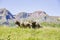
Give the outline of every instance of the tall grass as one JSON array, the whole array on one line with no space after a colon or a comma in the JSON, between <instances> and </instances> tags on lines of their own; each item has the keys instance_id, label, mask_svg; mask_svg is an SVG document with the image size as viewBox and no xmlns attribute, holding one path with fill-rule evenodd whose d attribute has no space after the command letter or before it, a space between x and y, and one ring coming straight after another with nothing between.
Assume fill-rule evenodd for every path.
<instances>
[{"instance_id":1,"label":"tall grass","mask_svg":"<svg viewBox=\"0 0 60 40\"><path fill-rule=\"evenodd\" d=\"M0 27L0 40L60 40L60 28L53 28L47 27L38 29L34 29L30 28L32 29L26 28L22 28L10 27Z\"/></svg>"}]
</instances>

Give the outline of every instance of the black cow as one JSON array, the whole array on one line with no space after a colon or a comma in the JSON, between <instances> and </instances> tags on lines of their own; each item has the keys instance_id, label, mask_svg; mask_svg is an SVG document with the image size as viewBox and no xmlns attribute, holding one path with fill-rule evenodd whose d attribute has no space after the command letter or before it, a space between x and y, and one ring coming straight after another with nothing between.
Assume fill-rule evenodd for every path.
<instances>
[{"instance_id":1,"label":"black cow","mask_svg":"<svg viewBox=\"0 0 60 40\"><path fill-rule=\"evenodd\" d=\"M20 23L21 22L17 21L14 23L20 27Z\"/></svg>"},{"instance_id":2,"label":"black cow","mask_svg":"<svg viewBox=\"0 0 60 40\"><path fill-rule=\"evenodd\" d=\"M32 28L39 28L42 27L38 24L35 23L37 22L32 22Z\"/></svg>"},{"instance_id":3,"label":"black cow","mask_svg":"<svg viewBox=\"0 0 60 40\"><path fill-rule=\"evenodd\" d=\"M32 22L32 28L36 28L36 22Z\"/></svg>"}]
</instances>

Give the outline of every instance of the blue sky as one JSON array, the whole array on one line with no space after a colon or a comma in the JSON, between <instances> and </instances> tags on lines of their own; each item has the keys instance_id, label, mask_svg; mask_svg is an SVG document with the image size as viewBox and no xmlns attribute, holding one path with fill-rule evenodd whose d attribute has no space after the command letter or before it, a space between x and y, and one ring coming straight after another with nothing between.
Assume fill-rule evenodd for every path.
<instances>
[{"instance_id":1,"label":"blue sky","mask_svg":"<svg viewBox=\"0 0 60 40\"><path fill-rule=\"evenodd\" d=\"M44 11L49 15L56 16L60 16L60 0L0 0L0 8L5 8L9 10L12 14L16 14L20 12L30 12L28 13L40 10Z\"/></svg>"}]
</instances>

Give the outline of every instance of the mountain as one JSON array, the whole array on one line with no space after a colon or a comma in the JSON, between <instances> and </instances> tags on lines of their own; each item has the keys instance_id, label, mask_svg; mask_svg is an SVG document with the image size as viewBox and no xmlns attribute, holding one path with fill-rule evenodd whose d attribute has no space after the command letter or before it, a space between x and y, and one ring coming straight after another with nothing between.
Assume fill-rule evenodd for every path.
<instances>
[{"instance_id":1,"label":"mountain","mask_svg":"<svg viewBox=\"0 0 60 40\"><path fill-rule=\"evenodd\" d=\"M35 21L39 23L46 22L50 22L48 23L52 22L56 23L60 23L60 16L50 16L44 11L38 10L40 11L35 11L31 13L23 12L21 12L16 15L12 15L12 13L5 8L1 8L3 9L0 9L0 25L15 25L15 21L23 22L28 21L30 22Z\"/></svg>"},{"instance_id":2,"label":"mountain","mask_svg":"<svg viewBox=\"0 0 60 40\"><path fill-rule=\"evenodd\" d=\"M19 13L15 16L16 20L20 21L24 19L24 20L29 17L31 13L21 12Z\"/></svg>"},{"instance_id":3,"label":"mountain","mask_svg":"<svg viewBox=\"0 0 60 40\"><path fill-rule=\"evenodd\" d=\"M7 9L3 8L1 9L0 10L0 24L4 24L8 25L10 20L11 20L15 18Z\"/></svg>"},{"instance_id":4,"label":"mountain","mask_svg":"<svg viewBox=\"0 0 60 40\"><path fill-rule=\"evenodd\" d=\"M60 21L57 20L57 18L54 18L57 16L54 17L50 16L47 14L46 13L46 12L39 10L40 11L36 11L32 13L21 12L16 15L17 20L21 22L22 21L35 21L40 23L43 22L55 22L53 23L59 22L60 24Z\"/></svg>"},{"instance_id":5,"label":"mountain","mask_svg":"<svg viewBox=\"0 0 60 40\"><path fill-rule=\"evenodd\" d=\"M29 14L25 12L21 12L16 16L20 18L25 18L29 17Z\"/></svg>"},{"instance_id":6,"label":"mountain","mask_svg":"<svg viewBox=\"0 0 60 40\"><path fill-rule=\"evenodd\" d=\"M37 21L38 19L38 21L42 20L46 20L46 17L49 16L45 13L47 12L41 11L36 11L32 13L21 12L16 15L16 18L21 21L21 20L25 21L28 20L26 21L30 20L28 21L34 21L32 20Z\"/></svg>"}]
</instances>

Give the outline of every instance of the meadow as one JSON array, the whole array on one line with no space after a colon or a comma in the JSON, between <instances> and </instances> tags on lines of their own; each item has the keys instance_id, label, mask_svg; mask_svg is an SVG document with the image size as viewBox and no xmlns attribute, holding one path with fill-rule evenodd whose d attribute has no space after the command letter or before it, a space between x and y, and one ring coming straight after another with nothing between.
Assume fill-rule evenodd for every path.
<instances>
[{"instance_id":1,"label":"meadow","mask_svg":"<svg viewBox=\"0 0 60 40\"><path fill-rule=\"evenodd\" d=\"M0 27L0 40L60 40L60 28L54 27L45 27L37 29L28 28L24 28L14 27L9 27L3 26L5 27Z\"/></svg>"}]
</instances>

